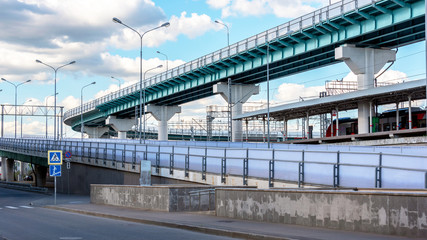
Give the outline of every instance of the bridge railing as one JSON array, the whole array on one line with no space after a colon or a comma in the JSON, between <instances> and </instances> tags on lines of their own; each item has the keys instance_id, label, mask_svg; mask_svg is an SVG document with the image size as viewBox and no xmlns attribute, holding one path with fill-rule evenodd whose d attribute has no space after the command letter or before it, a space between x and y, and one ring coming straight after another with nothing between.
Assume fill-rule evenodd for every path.
<instances>
[{"instance_id":1,"label":"bridge railing","mask_svg":"<svg viewBox=\"0 0 427 240\"><path fill-rule=\"evenodd\" d=\"M225 183L228 176L241 176L246 186L249 178L262 179L268 180L272 187L275 181L296 183L300 186L307 184L314 184L338 187L379 188L395 188L420 189L427 188L427 152L425 147L409 154L395 153L394 148L387 152L388 148L381 148L386 152L369 152L358 149L345 151L323 150L248 148L190 146L178 145L164 145L160 142L151 142L145 146L134 142L94 141L68 140L58 141L35 139L23 139L1 138L0 143L0 150L42 157L47 157L47 150L54 150L71 151L74 160L84 163L95 163L106 166L123 167L127 164L131 165L133 170L137 170L141 160L150 160L153 168L153 173L160 174L162 169L169 169L169 177L173 177L174 171L179 170L184 172L187 178L190 172L200 172L204 181L209 173L221 176L221 182Z\"/></svg>"},{"instance_id":2,"label":"bridge railing","mask_svg":"<svg viewBox=\"0 0 427 240\"><path fill-rule=\"evenodd\" d=\"M345 14L346 13L367 5L381 1L379 0L342 0L295 19L263 32L206 55L169 70L146 79L143 85L143 89L169 79L175 78L198 69L227 59L235 55L243 53L258 47L263 46L268 42L276 41L280 39L291 38L292 33L297 32L323 22ZM134 84L104 96L67 111L64 115L64 120L78 115L83 111L90 111L95 109L99 105L110 101L136 92L140 90L139 83Z\"/></svg>"}]
</instances>

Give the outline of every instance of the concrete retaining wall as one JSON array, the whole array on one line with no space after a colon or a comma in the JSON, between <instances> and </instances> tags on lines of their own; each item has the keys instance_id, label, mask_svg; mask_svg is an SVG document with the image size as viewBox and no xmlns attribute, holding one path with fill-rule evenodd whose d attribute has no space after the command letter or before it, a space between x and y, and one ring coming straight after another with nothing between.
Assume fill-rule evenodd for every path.
<instances>
[{"instance_id":1,"label":"concrete retaining wall","mask_svg":"<svg viewBox=\"0 0 427 240\"><path fill-rule=\"evenodd\" d=\"M195 204L191 205L190 192L212 188L212 186L190 185L151 186L134 186L112 185L91 185L91 203L98 204L102 204L129 207L151 210L172 212L185 211L193 211L198 209L191 209L199 206L198 202Z\"/></svg>"},{"instance_id":2,"label":"concrete retaining wall","mask_svg":"<svg viewBox=\"0 0 427 240\"><path fill-rule=\"evenodd\" d=\"M301 225L363 232L418 237L427 237L427 192L410 193L359 191L344 191L282 190L216 189L216 212L217 216L241 219Z\"/></svg>"}]
</instances>

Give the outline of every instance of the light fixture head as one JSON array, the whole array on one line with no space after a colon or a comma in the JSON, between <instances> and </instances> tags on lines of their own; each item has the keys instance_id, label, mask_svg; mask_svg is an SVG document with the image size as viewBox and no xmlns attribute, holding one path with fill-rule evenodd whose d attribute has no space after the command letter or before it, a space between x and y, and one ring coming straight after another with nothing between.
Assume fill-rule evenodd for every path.
<instances>
[{"instance_id":1,"label":"light fixture head","mask_svg":"<svg viewBox=\"0 0 427 240\"><path fill-rule=\"evenodd\" d=\"M92 82L91 84L96 84L96 82Z\"/></svg>"},{"instance_id":2,"label":"light fixture head","mask_svg":"<svg viewBox=\"0 0 427 240\"><path fill-rule=\"evenodd\" d=\"M2 78L1 79L1 80L6 81L8 81L6 79Z\"/></svg>"},{"instance_id":3,"label":"light fixture head","mask_svg":"<svg viewBox=\"0 0 427 240\"><path fill-rule=\"evenodd\" d=\"M163 66L164 65L161 65L157 66L157 68L162 68Z\"/></svg>"},{"instance_id":4,"label":"light fixture head","mask_svg":"<svg viewBox=\"0 0 427 240\"><path fill-rule=\"evenodd\" d=\"M37 59L35 60L37 63L41 63L43 62Z\"/></svg>"},{"instance_id":5,"label":"light fixture head","mask_svg":"<svg viewBox=\"0 0 427 240\"><path fill-rule=\"evenodd\" d=\"M24 81L27 82L31 82L31 80L26 80L28 81Z\"/></svg>"},{"instance_id":6,"label":"light fixture head","mask_svg":"<svg viewBox=\"0 0 427 240\"><path fill-rule=\"evenodd\" d=\"M75 61L73 61L68 64L73 64L77 62Z\"/></svg>"},{"instance_id":7,"label":"light fixture head","mask_svg":"<svg viewBox=\"0 0 427 240\"><path fill-rule=\"evenodd\" d=\"M160 51L155 51L158 53L160 53Z\"/></svg>"},{"instance_id":8,"label":"light fixture head","mask_svg":"<svg viewBox=\"0 0 427 240\"><path fill-rule=\"evenodd\" d=\"M217 20L213 21L216 23L221 23Z\"/></svg>"},{"instance_id":9,"label":"light fixture head","mask_svg":"<svg viewBox=\"0 0 427 240\"><path fill-rule=\"evenodd\" d=\"M164 23L160 26L163 27L169 27L170 25L170 23L168 22Z\"/></svg>"},{"instance_id":10,"label":"light fixture head","mask_svg":"<svg viewBox=\"0 0 427 240\"><path fill-rule=\"evenodd\" d=\"M111 20L116 23L122 24L121 20L119 20L119 19L115 17Z\"/></svg>"}]
</instances>

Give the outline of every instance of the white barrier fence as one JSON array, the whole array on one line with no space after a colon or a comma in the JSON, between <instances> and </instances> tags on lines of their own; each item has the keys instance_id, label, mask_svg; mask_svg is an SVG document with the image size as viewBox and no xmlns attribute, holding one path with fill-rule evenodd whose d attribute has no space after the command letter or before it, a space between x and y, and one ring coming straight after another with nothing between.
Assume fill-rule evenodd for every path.
<instances>
[{"instance_id":1,"label":"white barrier fence","mask_svg":"<svg viewBox=\"0 0 427 240\"><path fill-rule=\"evenodd\" d=\"M146 145L130 140L95 139L86 140L76 139L66 139L59 141L55 141L43 139L25 139L4 138L0 140L0 150L43 157L47 157L47 150L55 150L70 151L74 157L79 157L104 161L112 161L113 165L123 163L131 163L135 170L142 159L149 159L158 174L160 168L169 168L171 175L175 169L184 170L187 177L190 171L201 172L203 180L208 173L221 175L221 179L224 184L228 175L241 176L245 185L249 178L260 178L268 180L271 186L277 181L287 181L296 183L300 186L306 183L338 187L381 188L420 189L427 188L427 147L370 147L348 146L318 145L272 144L272 148L268 149L265 144L216 142L146 141Z\"/></svg>"}]
</instances>

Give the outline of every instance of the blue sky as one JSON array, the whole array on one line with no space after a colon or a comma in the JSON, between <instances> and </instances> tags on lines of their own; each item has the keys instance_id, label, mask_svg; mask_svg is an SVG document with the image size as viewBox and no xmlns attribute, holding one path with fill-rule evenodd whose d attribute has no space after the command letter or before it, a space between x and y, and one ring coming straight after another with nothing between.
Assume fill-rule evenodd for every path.
<instances>
[{"instance_id":1,"label":"blue sky","mask_svg":"<svg viewBox=\"0 0 427 240\"><path fill-rule=\"evenodd\" d=\"M78 106L80 99L81 87L95 80L97 84L84 89L84 102L89 101L118 89L118 82L111 79L111 75L123 80L122 87L136 82L139 77L139 38L135 33L112 21L112 17L117 17L127 24L142 32L169 21L172 26L147 33L143 38L143 68L147 69L161 64L165 65L165 58L155 52L160 51L168 56L170 69L226 46L227 42L226 30L220 25L213 22L218 18L230 27L230 44L239 41L286 22L328 4L328 0L152 0L63 0L59 1L47 0L0 0L0 69L0 76L17 84L31 78L32 82L18 87L18 103L45 105L47 96L54 94L53 70L35 62L36 58L55 67L73 61L77 63L59 70L57 80L58 104L68 109ZM295 100L300 96L309 97L318 94L325 81L351 77L344 63L334 65L272 81L271 86L271 102L286 102ZM424 41L399 49L396 62L383 79L385 81L401 78L413 79L422 78L425 73L425 54ZM215 96L184 105L180 118L190 120L194 117L205 118L205 105L215 104L226 105L220 96ZM45 118L24 117L24 132L31 134L44 134ZM0 82L0 103L5 104L14 104L14 87L6 82ZM12 134L14 129L13 118L7 117L5 127L6 134ZM265 84L261 84L261 93L248 101L265 101ZM285 89L299 89L291 94L282 94ZM68 137L79 135L68 129ZM48 105L53 105L53 96L48 101ZM155 74L165 70L164 68L150 73Z\"/></svg>"}]
</instances>

